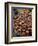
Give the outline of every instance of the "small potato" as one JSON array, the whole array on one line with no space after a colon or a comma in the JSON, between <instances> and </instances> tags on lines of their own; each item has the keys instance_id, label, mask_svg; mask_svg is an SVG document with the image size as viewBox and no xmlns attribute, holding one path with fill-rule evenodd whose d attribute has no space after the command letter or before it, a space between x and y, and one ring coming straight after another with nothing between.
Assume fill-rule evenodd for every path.
<instances>
[{"instance_id":1,"label":"small potato","mask_svg":"<svg viewBox=\"0 0 38 46\"><path fill-rule=\"evenodd\" d=\"M26 33L28 34L29 32L27 29Z\"/></svg>"},{"instance_id":2,"label":"small potato","mask_svg":"<svg viewBox=\"0 0 38 46\"><path fill-rule=\"evenodd\" d=\"M25 32L23 31L21 35L24 36L25 36Z\"/></svg>"}]
</instances>

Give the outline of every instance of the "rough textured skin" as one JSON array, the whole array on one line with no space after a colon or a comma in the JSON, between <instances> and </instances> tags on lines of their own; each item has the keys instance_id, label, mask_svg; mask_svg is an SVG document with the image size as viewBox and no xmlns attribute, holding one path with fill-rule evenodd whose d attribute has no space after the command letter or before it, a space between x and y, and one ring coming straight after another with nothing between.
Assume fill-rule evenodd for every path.
<instances>
[{"instance_id":1,"label":"rough textured skin","mask_svg":"<svg viewBox=\"0 0 38 46\"><path fill-rule=\"evenodd\" d=\"M14 31L16 34L16 36L32 36L32 12L28 12L30 11L28 9L24 9L24 11L19 13L18 15L17 13L15 17L14 15Z\"/></svg>"}]
</instances>

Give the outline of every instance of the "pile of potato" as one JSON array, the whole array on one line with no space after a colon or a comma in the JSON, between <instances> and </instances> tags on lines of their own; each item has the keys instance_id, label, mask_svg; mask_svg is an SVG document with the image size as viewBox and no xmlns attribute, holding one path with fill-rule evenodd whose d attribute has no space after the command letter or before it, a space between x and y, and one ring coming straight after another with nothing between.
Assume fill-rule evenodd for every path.
<instances>
[{"instance_id":1,"label":"pile of potato","mask_svg":"<svg viewBox=\"0 0 38 46\"><path fill-rule=\"evenodd\" d=\"M15 15L14 18L14 32L17 34L15 35L22 36L32 36L32 12L29 11L29 9L24 9L24 11L19 13L20 14Z\"/></svg>"}]
</instances>

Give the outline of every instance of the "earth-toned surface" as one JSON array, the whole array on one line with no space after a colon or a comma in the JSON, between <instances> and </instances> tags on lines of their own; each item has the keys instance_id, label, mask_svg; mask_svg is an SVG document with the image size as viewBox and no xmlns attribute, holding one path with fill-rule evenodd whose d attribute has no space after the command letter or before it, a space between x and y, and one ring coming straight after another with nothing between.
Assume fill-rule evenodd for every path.
<instances>
[{"instance_id":1,"label":"earth-toned surface","mask_svg":"<svg viewBox=\"0 0 38 46\"><path fill-rule=\"evenodd\" d=\"M16 14L13 19L14 19L14 30L15 36L32 36L32 11L31 11L28 9L23 9L23 12L22 10L18 10L19 12L19 14L16 10L16 13L14 14ZM20 11L21 11L21 12L20 13ZM17 13L18 13L18 14L17 15Z\"/></svg>"}]
</instances>

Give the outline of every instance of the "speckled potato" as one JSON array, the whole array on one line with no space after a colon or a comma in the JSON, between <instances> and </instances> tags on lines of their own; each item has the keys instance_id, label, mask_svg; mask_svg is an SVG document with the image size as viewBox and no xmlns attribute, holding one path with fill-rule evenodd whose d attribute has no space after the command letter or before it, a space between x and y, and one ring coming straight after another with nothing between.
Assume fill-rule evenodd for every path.
<instances>
[{"instance_id":1,"label":"speckled potato","mask_svg":"<svg viewBox=\"0 0 38 46\"><path fill-rule=\"evenodd\" d=\"M22 12L14 17L14 24L15 32L18 34L16 35L25 36L31 36L32 34L32 16L31 12L27 9L22 10L25 12Z\"/></svg>"}]
</instances>

